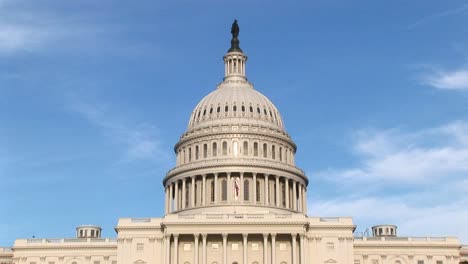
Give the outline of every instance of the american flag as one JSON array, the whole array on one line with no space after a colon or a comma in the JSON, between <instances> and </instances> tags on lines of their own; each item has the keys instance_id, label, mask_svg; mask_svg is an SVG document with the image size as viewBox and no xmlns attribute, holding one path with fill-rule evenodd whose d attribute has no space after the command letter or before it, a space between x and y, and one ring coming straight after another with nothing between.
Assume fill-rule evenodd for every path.
<instances>
[{"instance_id":1,"label":"american flag","mask_svg":"<svg viewBox=\"0 0 468 264\"><path fill-rule=\"evenodd\" d=\"M238 200L240 192L240 189L238 180L236 179L234 182L234 191L235 197L234 195L235 200Z\"/></svg>"}]
</instances>

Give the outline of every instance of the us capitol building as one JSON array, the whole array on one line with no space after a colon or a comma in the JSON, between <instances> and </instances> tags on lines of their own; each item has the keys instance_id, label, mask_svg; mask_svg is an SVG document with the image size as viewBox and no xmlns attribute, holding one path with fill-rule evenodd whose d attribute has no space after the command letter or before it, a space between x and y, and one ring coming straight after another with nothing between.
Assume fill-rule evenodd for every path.
<instances>
[{"instance_id":1,"label":"us capitol building","mask_svg":"<svg viewBox=\"0 0 468 264\"><path fill-rule=\"evenodd\" d=\"M161 218L124 218L119 220L115 230L118 238L101 238L100 226L87 225L76 227L76 238L42 239L17 239L12 248L0 248L0 264L274 264L456 264L468 260L468 246L462 246L456 237L398 237L396 225L380 225L372 227L370 236L358 237L354 236L355 225L350 217L307 217L307 195L308 178L295 164L296 145L286 131L280 112L270 100L255 89L246 77L246 67L247 57L240 47L238 38L239 28L236 20L232 26L231 47L224 56L225 76L216 89L201 100L191 114L187 130L175 145L176 165L163 179L165 195L165 215Z\"/></svg>"}]
</instances>

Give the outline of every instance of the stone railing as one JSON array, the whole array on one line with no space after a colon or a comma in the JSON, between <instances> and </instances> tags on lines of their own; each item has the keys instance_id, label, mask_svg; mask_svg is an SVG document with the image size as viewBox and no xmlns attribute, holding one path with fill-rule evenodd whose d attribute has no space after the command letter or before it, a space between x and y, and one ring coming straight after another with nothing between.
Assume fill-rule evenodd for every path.
<instances>
[{"instance_id":1,"label":"stone railing","mask_svg":"<svg viewBox=\"0 0 468 264\"><path fill-rule=\"evenodd\" d=\"M259 213L255 213L233 214L211 213L207 213L205 214L179 214L177 215L179 219L282 219L291 218L294 216L291 214L287 214L271 213L267 214Z\"/></svg>"},{"instance_id":2,"label":"stone railing","mask_svg":"<svg viewBox=\"0 0 468 264\"><path fill-rule=\"evenodd\" d=\"M450 237L383 237L385 236L379 237L361 237L359 236L354 238L355 241L389 241L387 242L396 241L404 241L425 242L452 242L458 239Z\"/></svg>"},{"instance_id":3,"label":"stone railing","mask_svg":"<svg viewBox=\"0 0 468 264\"><path fill-rule=\"evenodd\" d=\"M41 239L37 238L32 238L34 239L20 239L16 241L15 246L16 246L24 244L57 244L78 243L87 243L85 244L94 243L116 243L116 239L108 238L65 238L57 239L53 238L49 239L45 238Z\"/></svg>"},{"instance_id":4,"label":"stone railing","mask_svg":"<svg viewBox=\"0 0 468 264\"><path fill-rule=\"evenodd\" d=\"M263 166L281 170L287 170L299 175L305 175L304 171L300 169L293 165L277 161L264 159L260 157L241 158L233 157L228 158L216 158L197 161L193 161L189 163L180 165L172 169L167 172L168 177L188 170L192 170L197 168L210 167L208 166L236 165L240 164L245 165Z\"/></svg>"},{"instance_id":5,"label":"stone railing","mask_svg":"<svg viewBox=\"0 0 468 264\"><path fill-rule=\"evenodd\" d=\"M8 247L0 247L0 254L12 254L13 252L12 248Z\"/></svg>"}]
</instances>

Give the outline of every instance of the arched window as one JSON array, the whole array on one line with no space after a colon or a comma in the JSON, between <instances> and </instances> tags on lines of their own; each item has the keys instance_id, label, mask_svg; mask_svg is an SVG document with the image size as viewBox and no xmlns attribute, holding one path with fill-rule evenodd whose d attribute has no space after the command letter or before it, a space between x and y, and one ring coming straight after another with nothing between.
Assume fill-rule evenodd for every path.
<instances>
[{"instance_id":1,"label":"arched window","mask_svg":"<svg viewBox=\"0 0 468 264\"><path fill-rule=\"evenodd\" d=\"M251 106L250 105L249 109L252 114L253 112L253 107Z\"/></svg>"},{"instance_id":2,"label":"arched window","mask_svg":"<svg viewBox=\"0 0 468 264\"><path fill-rule=\"evenodd\" d=\"M279 160L282 161L282 147L279 147Z\"/></svg>"},{"instance_id":3,"label":"arched window","mask_svg":"<svg viewBox=\"0 0 468 264\"><path fill-rule=\"evenodd\" d=\"M210 110L209 114L210 112L210 116L213 112L213 108L211 106Z\"/></svg>"},{"instance_id":4,"label":"arched window","mask_svg":"<svg viewBox=\"0 0 468 264\"><path fill-rule=\"evenodd\" d=\"M257 107L257 113L260 114L260 109L261 108Z\"/></svg>"},{"instance_id":5,"label":"arched window","mask_svg":"<svg viewBox=\"0 0 468 264\"><path fill-rule=\"evenodd\" d=\"M281 191L282 189L281 196L282 206L285 207L286 207L286 203L285 194L286 193L285 190L285 186L284 184L280 187L282 188Z\"/></svg>"},{"instance_id":6,"label":"arched window","mask_svg":"<svg viewBox=\"0 0 468 264\"><path fill-rule=\"evenodd\" d=\"M229 107L226 105L225 108L225 112L228 112Z\"/></svg>"},{"instance_id":7,"label":"arched window","mask_svg":"<svg viewBox=\"0 0 468 264\"><path fill-rule=\"evenodd\" d=\"M188 149L189 155L189 163L192 159L192 155L191 148Z\"/></svg>"},{"instance_id":8,"label":"arched window","mask_svg":"<svg viewBox=\"0 0 468 264\"><path fill-rule=\"evenodd\" d=\"M194 202L195 206L197 204L198 190L198 184L197 186L196 181L195 179L194 192L195 192L194 197Z\"/></svg>"},{"instance_id":9,"label":"arched window","mask_svg":"<svg viewBox=\"0 0 468 264\"><path fill-rule=\"evenodd\" d=\"M217 156L217 143L215 142L213 142L212 147L212 156L215 157Z\"/></svg>"},{"instance_id":10,"label":"arched window","mask_svg":"<svg viewBox=\"0 0 468 264\"><path fill-rule=\"evenodd\" d=\"M275 146L276 145L272 145L272 151L271 149L272 155L272 159L276 159Z\"/></svg>"},{"instance_id":11,"label":"arched window","mask_svg":"<svg viewBox=\"0 0 468 264\"><path fill-rule=\"evenodd\" d=\"M253 153L254 151L254 156L258 156L258 144L256 141L254 144L254 150Z\"/></svg>"},{"instance_id":12,"label":"arched window","mask_svg":"<svg viewBox=\"0 0 468 264\"><path fill-rule=\"evenodd\" d=\"M195 148L195 159L198 160L199 158L199 148L198 144Z\"/></svg>"},{"instance_id":13,"label":"arched window","mask_svg":"<svg viewBox=\"0 0 468 264\"><path fill-rule=\"evenodd\" d=\"M256 201L259 202L260 202L260 192L261 190L260 181L257 180L256 183Z\"/></svg>"},{"instance_id":14,"label":"arched window","mask_svg":"<svg viewBox=\"0 0 468 264\"><path fill-rule=\"evenodd\" d=\"M244 156L248 156L248 142L246 141L244 141L243 146L243 154Z\"/></svg>"},{"instance_id":15,"label":"arched window","mask_svg":"<svg viewBox=\"0 0 468 264\"><path fill-rule=\"evenodd\" d=\"M210 186L211 184L210 188L211 186L210 194L211 202L214 202L215 200L215 184L214 180L212 180Z\"/></svg>"},{"instance_id":16,"label":"arched window","mask_svg":"<svg viewBox=\"0 0 468 264\"><path fill-rule=\"evenodd\" d=\"M191 183L187 183L187 185L185 189L185 208L189 207L190 203L190 197Z\"/></svg>"},{"instance_id":17,"label":"arched window","mask_svg":"<svg viewBox=\"0 0 468 264\"><path fill-rule=\"evenodd\" d=\"M217 113L221 112L220 111L220 106L218 106L217 109Z\"/></svg>"},{"instance_id":18,"label":"arched window","mask_svg":"<svg viewBox=\"0 0 468 264\"><path fill-rule=\"evenodd\" d=\"M245 106L243 104L241 108L242 112L245 112Z\"/></svg>"},{"instance_id":19,"label":"arched window","mask_svg":"<svg viewBox=\"0 0 468 264\"><path fill-rule=\"evenodd\" d=\"M227 201L227 180L223 179L225 180L222 180L222 201Z\"/></svg>"},{"instance_id":20,"label":"arched window","mask_svg":"<svg viewBox=\"0 0 468 264\"><path fill-rule=\"evenodd\" d=\"M249 182L246 178L246 180L244 180L244 201L248 201L249 199Z\"/></svg>"},{"instance_id":21,"label":"arched window","mask_svg":"<svg viewBox=\"0 0 468 264\"><path fill-rule=\"evenodd\" d=\"M203 158L207 158L208 153L206 152L208 152L208 148L207 144L204 144L203 147Z\"/></svg>"},{"instance_id":22,"label":"arched window","mask_svg":"<svg viewBox=\"0 0 468 264\"><path fill-rule=\"evenodd\" d=\"M236 112L237 110L237 106L235 104L233 107L233 111Z\"/></svg>"},{"instance_id":23,"label":"arched window","mask_svg":"<svg viewBox=\"0 0 468 264\"><path fill-rule=\"evenodd\" d=\"M263 145L263 157L266 158L267 156L267 145L265 142Z\"/></svg>"},{"instance_id":24,"label":"arched window","mask_svg":"<svg viewBox=\"0 0 468 264\"><path fill-rule=\"evenodd\" d=\"M227 143L225 140L222 144L222 151L223 155L227 155Z\"/></svg>"},{"instance_id":25,"label":"arched window","mask_svg":"<svg viewBox=\"0 0 468 264\"><path fill-rule=\"evenodd\" d=\"M203 116L207 115L206 114L206 109L204 109L203 112Z\"/></svg>"}]
</instances>

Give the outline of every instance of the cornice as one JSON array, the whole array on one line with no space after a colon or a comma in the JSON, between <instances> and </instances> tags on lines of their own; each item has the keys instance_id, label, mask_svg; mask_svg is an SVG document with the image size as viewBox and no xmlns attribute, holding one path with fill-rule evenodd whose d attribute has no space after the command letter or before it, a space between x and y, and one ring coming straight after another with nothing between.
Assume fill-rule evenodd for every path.
<instances>
[{"instance_id":1,"label":"cornice","mask_svg":"<svg viewBox=\"0 0 468 264\"><path fill-rule=\"evenodd\" d=\"M270 138L283 143L292 147L295 153L297 149L297 145L293 142L289 135L267 128L260 127L256 130L232 130L232 124L228 125L225 125L230 127L229 131L222 131L221 128L220 131L214 131L213 128L216 127L222 128L224 125L209 127L210 131L201 131L197 133L193 132L187 135L185 133L180 139L174 146L174 151L177 152L177 149L183 145L187 145L191 143L196 143L206 138L206 140L211 140L217 138L232 138L236 135L244 135L258 137ZM265 129L268 131L257 131L260 129ZM233 125L236 126L243 126L241 125ZM250 129L253 126L249 126Z\"/></svg>"},{"instance_id":2,"label":"cornice","mask_svg":"<svg viewBox=\"0 0 468 264\"><path fill-rule=\"evenodd\" d=\"M36 244L38 245L24 246L17 246L12 249L16 252L19 252L23 250L48 250L52 249L57 250L68 250L72 249L76 250L101 249L117 249L117 243L110 245L91 245L93 244L85 245L68 245L60 244L54 245L48 244L42 245Z\"/></svg>"},{"instance_id":3,"label":"cornice","mask_svg":"<svg viewBox=\"0 0 468 264\"><path fill-rule=\"evenodd\" d=\"M174 168L168 172L163 180L163 184L166 185L166 183L170 178L174 178L183 173L192 172L193 175L197 175L214 173L216 172L210 172L200 173L196 171L206 169L227 168L235 167L237 172L239 168L247 168L251 169L253 173L266 173L257 170L262 169L268 169L282 172L290 174L300 178L308 185L308 180L303 171L298 168L294 166L290 166L284 165L275 166L277 162L267 160L259 159L228 158L222 160L231 161L233 162L223 162L218 159L199 161L197 165L194 161L194 163L188 164L188 166L180 166ZM246 164L246 160L250 160L252 161ZM279 173L277 174L280 176L284 176ZM259 163L255 163L256 160ZM185 176L180 177L184 178Z\"/></svg>"}]
</instances>

